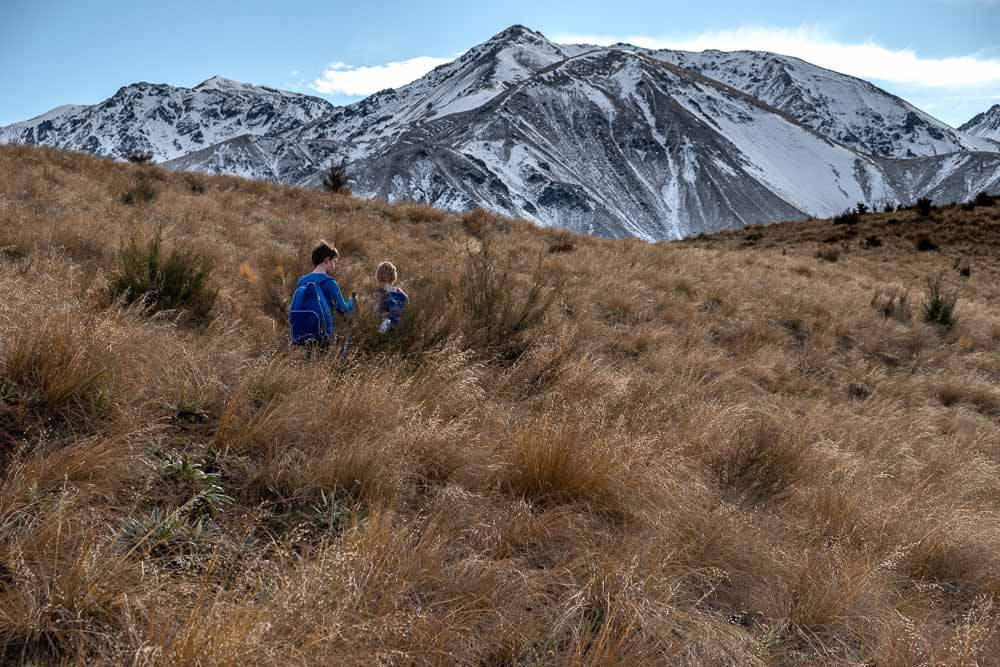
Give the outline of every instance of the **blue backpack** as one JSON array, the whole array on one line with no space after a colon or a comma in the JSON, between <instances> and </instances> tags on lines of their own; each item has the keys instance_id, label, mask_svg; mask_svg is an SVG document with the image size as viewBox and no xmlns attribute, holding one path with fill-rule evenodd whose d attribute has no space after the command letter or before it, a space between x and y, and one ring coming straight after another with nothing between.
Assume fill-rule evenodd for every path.
<instances>
[{"instance_id":1,"label":"blue backpack","mask_svg":"<svg viewBox=\"0 0 1000 667\"><path fill-rule=\"evenodd\" d=\"M306 282L298 286L293 296L289 314L289 321L291 338L293 345L322 344L327 343L333 335L334 329L334 323L332 311L326 297L322 292L321 284L326 281L329 277L317 282Z\"/></svg>"},{"instance_id":2,"label":"blue backpack","mask_svg":"<svg viewBox=\"0 0 1000 667\"><path fill-rule=\"evenodd\" d=\"M379 328L379 333L385 333L399 324L400 317L408 302L408 296L401 290L393 290L379 289L381 301L380 310L383 319Z\"/></svg>"}]
</instances>

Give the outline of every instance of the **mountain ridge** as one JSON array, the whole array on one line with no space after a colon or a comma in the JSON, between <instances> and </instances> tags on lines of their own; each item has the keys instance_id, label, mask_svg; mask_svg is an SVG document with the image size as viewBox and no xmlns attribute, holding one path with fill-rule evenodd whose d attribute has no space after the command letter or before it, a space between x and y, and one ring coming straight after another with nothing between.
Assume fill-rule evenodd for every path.
<instances>
[{"instance_id":1,"label":"mountain ridge","mask_svg":"<svg viewBox=\"0 0 1000 667\"><path fill-rule=\"evenodd\" d=\"M200 111L212 136L181 144L160 125L161 134L175 143L151 152L169 168L231 174L318 187L320 171L332 164L346 164L359 196L423 201L455 211L481 206L505 214L608 236L633 236L654 240L810 215L831 215L862 201L874 206L912 202L918 196L965 200L973 187L1000 187L1000 167L993 171L1000 144L957 131L870 83L787 56L762 52L687 52L645 49L625 44L608 47L556 44L526 26L514 25L403 87L381 91L351 105L337 108L322 100L214 76L188 90L141 83L121 88L117 97L147 85L156 97L197 94L211 97ZM109 150L112 139L89 146L72 127L79 148L122 158L135 149L158 143L141 137ZM262 96L265 122L250 123L227 103L254 109ZM28 136L28 142L47 143L55 124ZM567 82L553 72L571 71L578 81ZM628 66L646 73L629 83ZM290 106L293 114L282 122L280 109ZM644 92L645 78L659 91ZM12 132L0 127L0 142Z\"/></svg>"}]
</instances>

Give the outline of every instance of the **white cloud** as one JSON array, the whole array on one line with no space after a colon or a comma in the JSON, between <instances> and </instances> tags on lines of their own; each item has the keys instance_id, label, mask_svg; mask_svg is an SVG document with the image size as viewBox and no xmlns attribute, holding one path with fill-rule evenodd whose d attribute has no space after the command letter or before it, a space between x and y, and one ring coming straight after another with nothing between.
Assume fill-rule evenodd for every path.
<instances>
[{"instance_id":1,"label":"white cloud","mask_svg":"<svg viewBox=\"0 0 1000 667\"><path fill-rule=\"evenodd\" d=\"M427 56L421 56L406 60L371 66L353 66L343 62L334 62L309 86L319 92L329 94L341 94L355 96L368 95L387 88L396 88L416 80L439 65L449 62L454 58L439 58Z\"/></svg>"},{"instance_id":2,"label":"white cloud","mask_svg":"<svg viewBox=\"0 0 1000 667\"><path fill-rule=\"evenodd\" d=\"M839 42L821 28L813 26L801 26L797 28L742 27L731 30L708 32L685 38L660 38L645 36L622 36L567 34L557 35L553 38L555 42L603 45L624 42L651 49L662 48L695 51L714 49L726 51L743 50L764 50L798 57L817 65L858 77L908 85L947 89L1000 85L1000 59L972 55L936 58L922 56L912 49L890 49L870 40L860 43Z\"/></svg>"}]
</instances>

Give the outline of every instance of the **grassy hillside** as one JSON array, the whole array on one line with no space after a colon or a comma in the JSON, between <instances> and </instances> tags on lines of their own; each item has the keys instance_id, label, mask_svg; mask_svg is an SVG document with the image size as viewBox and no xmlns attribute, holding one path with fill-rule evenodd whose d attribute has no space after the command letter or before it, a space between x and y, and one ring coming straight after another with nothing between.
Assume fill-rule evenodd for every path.
<instances>
[{"instance_id":1,"label":"grassy hillside","mask_svg":"<svg viewBox=\"0 0 1000 667\"><path fill-rule=\"evenodd\" d=\"M420 205L390 205L224 177L208 178L24 147L0 147L0 660L3 664L254 665L989 665L1000 661L1000 261L1000 205L864 216L854 224L809 221L672 244L597 241L477 213L457 218ZM353 335L350 353L308 360L284 339L287 297L318 237L340 247L340 285L368 296L378 261L394 260L412 300L401 331L378 337L368 310L338 328ZM957 293L953 324L925 322L926 280L936 277L940 304ZM136 301L133 287L149 276L149 241L161 238L161 291ZM207 270L202 286L179 279ZM920 235L938 249L919 251Z\"/></svg>"}]
</instances>

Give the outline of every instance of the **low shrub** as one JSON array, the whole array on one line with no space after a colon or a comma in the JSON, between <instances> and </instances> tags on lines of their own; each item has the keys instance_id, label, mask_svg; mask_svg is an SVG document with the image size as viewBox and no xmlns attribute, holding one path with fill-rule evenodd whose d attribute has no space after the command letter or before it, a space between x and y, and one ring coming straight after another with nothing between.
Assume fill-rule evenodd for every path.
<instances>
[{"instance_id":1,"label":"low shrub","mask_svg":"<svg viewBox=\"0 0 1000 667\"><path fill-rule=\"evenodd\" d=\"M735 428L708 456L707 463L719 484L739 503L753 504L787 497L802 467L804 459L804 448L798 443L790 441L771 420L763 416L756 416Z\"/></svg>"},{"instance_id":2,"label":"low shrub","mask_svg":"<svg viewBox=\"0 0 1000 667\"><path fill-rule=\"evenodd\" d=\"M211 259L187 247L178 246L165 253L163 246L162 230L158 228L148 242L143 244L134 236L118 252L116 269L110 280L108 294L112 301L121 301L126 304L141 302L147 311L151 313L169 310L181 310L196 323L203 323L207 321L217 296L217 290L210 286L211 268Z\"/></svg>"},{"instance_id":3,"label":"low shrub","mask_svg":"<svg viewBox=\"0 0 1000 667\"><path fill-rule=\"evenodd\" d=\"M848 210L843 213L833 218L832 223L836 225L856 225L859 221L858 211L853 210Z\"/></svg>"},{"instance_id":4,"label":"low shrub","mask_svg":"<svg viewBox=\"0 0 1000 667\"><path fill-rule=\"evenodd\" d=\"M560 289L552 274L547 271L540 257L525 290L517 283L510 255L504 260L496 249L494 237L485 237L478 251L468 250L461 282L459 298L465 321L465 336L467 344L488 356L497 356L510 360L516 359L527 349L526 332L541 323Z\"/></svg>"},{"instance_id":5,"label":"low shrub","mask_svg":"<svg viewBox=\"0 0 1000 667\"><path fill-rule=\"evenodd\" d=\"M570 234L566 232L561 232L550 245L548 249L548 253L556 253L571 252L575 250L575 245L572 241Z\"/></svg>"},{"instance_id":6,"label":"low shrub","mask_svg":"<svg viewBox=\"0 0 1000 667\"><path fill-rule=\"evenodd\" d=\"M3 331L7 343L0 348L0 407L6 404L68 419L98 415L106 410L109 400L112 358L107 349L107 341L102 340L100 332L86 322L77 322L67 316L50 318L29 329L26 325L14 331Z\"/></svg>"},{"instance_id":7,"label":"low shrub","mask_svg":"<svg viewBox=\"0 0 1000 667\"><path fill-rule=\"evenodd\" d=\"M976 206L989 207L996 205L998 197L989 194L984 191L977 194L973 202Z\"/></svg>"},{"instance_id":8,"label":"low shrub","mask_svg":"<svg viewBox=\"0 0 1000 667\"><path fill-rule=\"evenodd\" d=\"M915 244L916 249L921 252L930 252L939 250L939 246L935 243L926 235L921 235L916 239Z\"/></svg>"},{"instance_id":9,"label":"low shrub","mask_svg":"<svg viewBox=\"0 0 1000 667\"><path fill-rule=\"evenodd\" d=\"M159 193L158 189L147 173L141 172L137 177L130 188L123 193L120 198L120 202L125 205L140 205L147 204L155 200Z\"/></svg>"},{"instance_id":10,"label":"low shrub","mask_svg":"<svg viewBox=\"0 0 1000 667\"><path fill-rule=\"evenodd\" d=\"M949 329L958 321L955 313L958 297L957 292L948 289L943 280L943 276L939 274L926 280L925 297L922 306L923 318L926 322L939 325Z\"/></svg>"},{"instance_id":11,"label":"low shrub","mask_svg":"<svg viewBox=\"0 0 1000 667\"><path fill-rule=\"evenodd\" d=\"M923 197L917 200L914 207L918 214L922 217L928 217L933 209L933 204L931 198Z\"/></svg>"},{"instance_id":12,"label":"low shrub","mask_svg":"<svg viewBox=\"0 0 1000 667\"><path fill-rule=\"evenodd\" d=\"M829 249L822 249L816 252L816 256L819 260L834 263L840 259L840 251L836 249L831 248Z\"/></svg>"},{"instance_id":13,"label":"low shrub","mask_svg":"<svg viewBox=\"0 0 1000 667\"><path fill-rule=\"evenodd\" d=\"M321 182L323 189L330 193L339 194L350 195L351 191L348 185L349 179L343 164L332 164L322 173Z\"/></svg>"}]
</instances>

